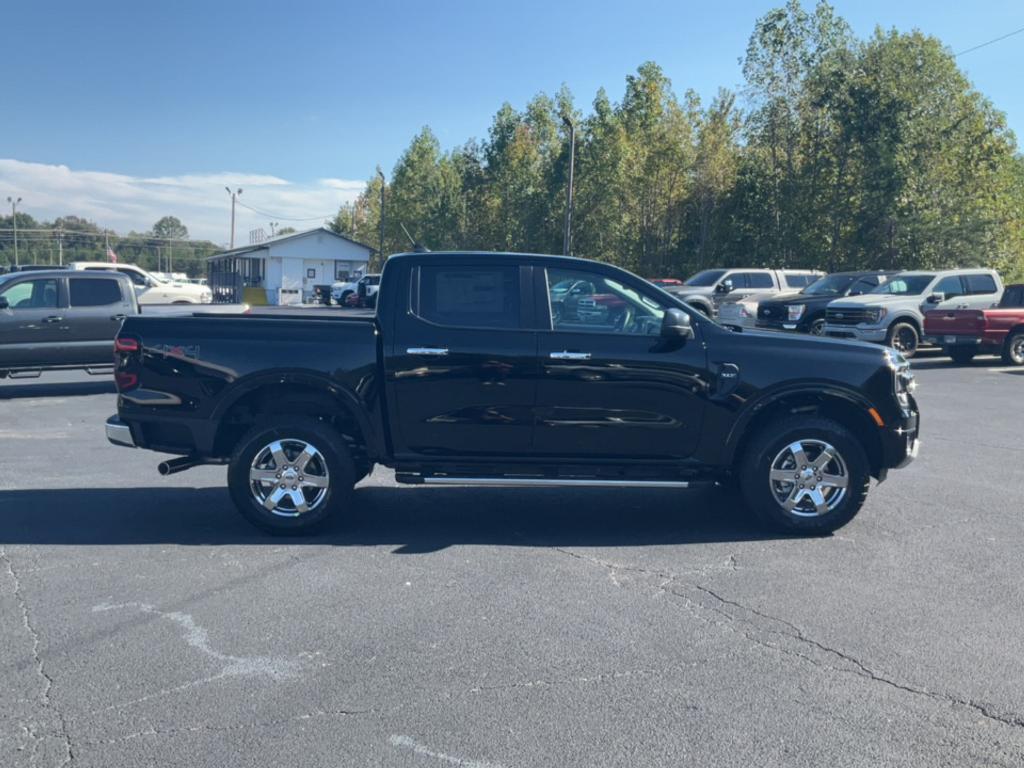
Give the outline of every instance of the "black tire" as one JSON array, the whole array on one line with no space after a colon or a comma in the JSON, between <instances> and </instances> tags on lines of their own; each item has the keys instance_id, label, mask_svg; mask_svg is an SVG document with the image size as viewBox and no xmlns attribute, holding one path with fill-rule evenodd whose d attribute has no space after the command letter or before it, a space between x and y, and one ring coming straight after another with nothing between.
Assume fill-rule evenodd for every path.
<instances>
[{"instance_id":1,"label":"black tire","mask_svg":"<svg viewBox=\"0 0 1024 768\"><path fill-rule=\"evenodd\" d=\"M1002 358L1007 365L1024 366L1024 331L1016 331L1008 337L1003 349Z\"/></svg>"},{"instance_id":2,"label":"black tire","mask_svg":"<svg viewBox=\"0 0 1024 768\"><path fill-rule=\"evenodd\" d=\"M825 535L843 526L857 514L866 499L870 481L870 468L864 449L856 437L842 425L829 419L813 416L796 416L770 423L754 436L737 469L742 493L749 508L765 526L775 531L800 535ZM807 477L805 467L814 469L816 459L821 458L825 444L833 449L836 456L815 473ZM845 477L846 488L826 487L828 481L819 488L816 483L827 477L835 478ZM804 457L810 461L800 466L797 454L788 447L798 443L805 447ZM788 512L779 497L796 498L796 507ZM776 481L770 479L773 470L786 474L787 479ZM816 499L821 500L826 509L818 512ZM792 481L788 479L790 471L794 472Z\"/></svg>"},{"instance_id":3,"label":"black tire","mask_svg":"<svg viewBox=\"0 0 1024 768\"><path fill-rule=\"evenodd\" d=\"M904 321L896 321L889 329L886 341L887 345L902 353L905 358L910 359L916 354L920 343L920 335L917 329L912 323Z\"/></svg>"},{"instance_id":4,"label":"black tire","mask_svg":"<svg viewBox=\"0 0 1024 768\"><path fill-rule=\"evenodd\" d=\"M700 302L696 302L689 305L698 312L706 317L711 317L712 313L710 307Z\"/></svg>"},{"instance_id":5,"label":"black tire","mask_svg":"<svg viewBox=\"0 0 1024 768\"><path fill-rule=\"evenodd\" d=\"M952 347L945 350L954 363L965 365L971 363L977 352L974 348Z\"/></svg>"},{"instance_id":6,"label":"black tire","mask_svg":"<svg viewBox=\"0 0 1024 768\"><path fill-rule=\"evenodd\" d=\"M811 335L820 336L824 336L824 331L826 322L824 317L817 317L811 321L808 327L808 333Z\"/></svg>"},{"instance_id":7,"label":"black tire","mask_svg":"<svg viewBox=\"0 0 1024 768\"><path fill-rule=\"evenodd\" d=\"M333 514L351 505L354 501L353 488L357 476L347 444L332 426L318 420L304 417L280 417L253 427L239 442L231 458L228 469L228 483L233 502L244 517L256 527L274 535L301 535L313 532ZM299 456L287 454L290 449L294 455L297 445L304 443L314 447L319 454L309 461L317 463L313 470L319 475L322 463L325 467L326 491L321 497L317 488L297 489L312 504L308 511L300 511L291 499L296 486L280 486L289 499L281 498L280 506L291 505L291 509L274 508L269 510L257 501L250 476L255 459L276 441L282 441L287 461L294 461ZM268 500L278 487L259 485L261 494L265 489ZM299 462L286 466L293 474L299 470ZM275 467L261 471L273 472L278 462L271 460Z\"/></svg>"}]
</instances>

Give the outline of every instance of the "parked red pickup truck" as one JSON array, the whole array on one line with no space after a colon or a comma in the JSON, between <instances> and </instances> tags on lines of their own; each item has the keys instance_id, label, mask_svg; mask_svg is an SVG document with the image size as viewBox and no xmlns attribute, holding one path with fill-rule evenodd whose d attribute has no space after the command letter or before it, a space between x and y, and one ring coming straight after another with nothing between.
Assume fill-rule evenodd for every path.
<instances>
[{"instance_id":1,"label":"parked red pickup truck","mask_svg":"<svg viewBox=\"0 0 1024 768\"><path fill-rule=\"evenodd\" d=\"M995 308L983 310L933 310L925 313L925 335L936 337L945 352L957 363L968 363L976 354L1000 354L1008 365L1024 365L1024 283L1006 286L1002 299Z\"/></svg>"}]
</instances>

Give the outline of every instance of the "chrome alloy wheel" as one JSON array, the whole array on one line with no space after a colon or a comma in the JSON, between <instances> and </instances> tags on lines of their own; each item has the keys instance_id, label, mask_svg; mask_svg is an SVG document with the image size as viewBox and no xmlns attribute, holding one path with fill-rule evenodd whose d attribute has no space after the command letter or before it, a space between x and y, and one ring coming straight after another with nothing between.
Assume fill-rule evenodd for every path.
<instances>
[{"instance_id":1,"label":"chrome alloy wheel","mask_svg":"<svg viewBox=\"0 0 1024 768\"><path fill-rule=\"evenodd\" d=\"M773 460L769 474L769 484L775 500L786 512L799 517L816 517L832 511L843 501L848 491L849 475L846 464L839 452L829 443L814 439L802 439L794 442L784 447Z\"/></svg>"},{"instance_id":2,"label":"chrome alloy wheel","mask_svg":"<svg viewBox=\"0 0 1024 768\"><path fill-rule=\"evenodd\" d=\"M256 455L251 465L249 475L251 492L257 503L272 514L284 517L296 517L311 512L324 503L329 487L329 474L325 458L315 446L300 439L286 439L273 442L263 447Z\"/></svg>"},{"instance_id":3,"label":"chrome alloy wheel","mask_svg":"<svg viewBox=\"0 0 1024 768\"><path fill-rule=\"evenodd\" d=\"M1019 365L1024 364L1024 335L1016 335L1011 341L1009 355L1013 363Z\"/></svg>"}]
</instances>

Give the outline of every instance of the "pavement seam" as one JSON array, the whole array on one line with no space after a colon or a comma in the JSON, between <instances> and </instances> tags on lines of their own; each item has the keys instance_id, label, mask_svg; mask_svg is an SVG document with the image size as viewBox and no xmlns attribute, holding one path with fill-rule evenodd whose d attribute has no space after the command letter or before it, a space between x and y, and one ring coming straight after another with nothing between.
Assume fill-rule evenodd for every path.
<instances>
[{"instance_id":1,"label":"pavement seam","mask_svg":"<svg viewBox=\"0 0 1024 768\"><path fill-rule=\"evenodd\" d=\"M39 699L44 708L52 712L59 723L59 733L55 734L63 743L65 751L65 757L60 766L70 765L74 760L74 750L64 715L54 703L51 694L54 683L52 676L47 672L45 664L39 652L40 636L35 627L30 610L24 595L20 576L5 547L0 547L0 557L13 584L13 593L20 610L23 625L32 642L30 651L36 674L42 684ZM31 726L23 725L23 729L33 740L33 760L38 743L42 738Z\"/></svg>"},{"instance_id":2,"label":"pavement seam","mask_svg":"<svg viewBox=\"0 0 1024 768\"><path fill-rule=\"evenodd\" d=\"M640 573L664 579L656 591L680 598L705 610L711 610L734 622L738 621L757 626L755 622L711 606L669 587L674 584L682 584L713 599L723 606L732 606L768 622L774 622L788 628L789 632L763 627L757 627L763 631L789 638L844 661L850 666L846 668L821 663L809 656L765 642L745 632L739 632L742 636L761 647L798 658L822 669L851 674L883 684L901 692L969 709L991 721L1014 728L1024 728L1024 715L998 712L988 704L945 693L928 690L900 682L873 669L852 655L811 638L797 625L787 620L754 609L720 595L709 587L685 580L682 574L621 564L582 554L561 547L552 547L555 551L581 561L615 571ZM738 570L735 555L729 555L730 570ZM693 571L705 576L713 567Z\"/></svg>"}]
</instances>

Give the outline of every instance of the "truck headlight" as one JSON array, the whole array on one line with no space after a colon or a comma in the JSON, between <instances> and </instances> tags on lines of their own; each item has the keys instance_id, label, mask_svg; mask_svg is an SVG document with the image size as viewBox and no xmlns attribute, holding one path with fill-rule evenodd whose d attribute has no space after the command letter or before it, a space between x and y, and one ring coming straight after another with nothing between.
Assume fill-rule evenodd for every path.
<instances>
[{"instance_id":1,"label":"truck headlight","mask_svg":"<svg viewBox=\"0 0 1024 768\"><path fill-rule=\"evenodd\" d=\"M894 391L897 401L903 409L910 410L910 397L917 388L917 383L909 363L902 354L888 347L886 351L887 362L894 375Z\"/></svg>"},{"instance_id":2,"label":"truck headlight","mask_svg":"<svg viewBox=\"0 0 1024 768\"><path fill-rule=\"evenodd\" d=\"M788 320L792 322L798 321L803 316L806 306L804 305L787 305Z\"/></svg>"},{"instance_id":3,"label":"truck headlight","mask_svg":"<svg viewBox=\"0 0 1024 768\"><path fill-rule=\"evenodd\" d=\"M880 307L871 307L866 310L867 317L871 322L876 324L882 321L887 316L887 309Z\"/></svg>"}]
</instances>

